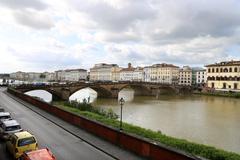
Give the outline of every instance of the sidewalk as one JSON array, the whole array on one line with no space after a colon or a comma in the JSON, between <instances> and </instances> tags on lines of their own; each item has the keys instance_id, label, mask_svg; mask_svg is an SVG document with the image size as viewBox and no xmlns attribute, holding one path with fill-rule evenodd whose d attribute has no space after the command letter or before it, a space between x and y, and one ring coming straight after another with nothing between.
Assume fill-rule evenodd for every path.
<instances>
[{"instance_id":1,"label":"sidewalk","mask_svg":"<svg viewBox=\"0 0 240 160\"><path fill-rule=\"evenodd\" d=\"M4 93L30 109L35 112L54 123L60 127L71 133L76 136L81 138L82 140L100 150L113 157L117 159L124 160L140 160L145 158L140 157L137 155L131 152L124 150L124 149L117 146L104 140L99 138L94 135L83 130L82 129L68 123L38 108L10 94L5 91Z\"/></svg>"}]
</instances>

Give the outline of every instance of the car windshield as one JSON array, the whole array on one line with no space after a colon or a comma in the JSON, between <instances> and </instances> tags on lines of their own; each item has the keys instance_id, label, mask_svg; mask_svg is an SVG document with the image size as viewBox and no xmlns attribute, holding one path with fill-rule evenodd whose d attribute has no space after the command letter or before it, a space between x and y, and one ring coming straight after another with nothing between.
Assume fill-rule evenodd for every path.
<instances>
[{"instance_id":1,"label":"car windshield","mask_svg":"<svg viewBox=\"0 0 240 160\"><path fill-rule=\"evenodd\" d=\"M27 138L19 139L18 144L19 147L31 144L35 143L36 141L34 137L29 137Z\"/></svg>"},{"instance_id":2,"label":"car windshield","mask_svg":"<svg viewBox=\"0 0 240 160\"><path fill-rule=\"evenodd\" d=\"M10 116L1 116L0 119L5 119L12 118Z\"/></svg>"},{"instance_id":3,"label":"car windshield","mask_svg":"<svg viewBox=\"0 0 240 160\"><path fill-rule=\"evenodd\" d=\"M6 127L5 131L12 131L16 130L21 129L20 125L15 125L17 126L12 126Z\"/></svg>"}]
</instances>

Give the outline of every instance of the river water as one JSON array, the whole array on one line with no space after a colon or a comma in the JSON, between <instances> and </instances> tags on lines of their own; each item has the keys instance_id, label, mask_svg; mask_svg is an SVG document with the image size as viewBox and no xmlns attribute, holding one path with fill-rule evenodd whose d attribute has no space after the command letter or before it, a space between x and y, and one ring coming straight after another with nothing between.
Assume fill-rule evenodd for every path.
<instances>
[{"instance_id":1,"label":"river water","mask_svg":"<svg viewBox=\"0 0 240 160\"><path fill-rule=\"evenodd\" d=\"M226 150L240 153L240 99L217 97L195 95L191 96L161 96L157 99L153 97L140 96L134 97L134 91L130 89L124 89L119 94L119 98L123 97L126 101L123 107L123 121L156 131L160 131L165 134L174 137L186 139L190 141L213 146ZM117 99L103 99L97 98L97 93L90 89L85 89L79 91L70 97L71 100L77 100L82 101L83 98L88 99L96 106L106 109L111 108L118 114L120 113L120 106ZM35 92L33 96L37 96ZM39 96L42 98L47 98Z\"/></svg>"}]
</instances>

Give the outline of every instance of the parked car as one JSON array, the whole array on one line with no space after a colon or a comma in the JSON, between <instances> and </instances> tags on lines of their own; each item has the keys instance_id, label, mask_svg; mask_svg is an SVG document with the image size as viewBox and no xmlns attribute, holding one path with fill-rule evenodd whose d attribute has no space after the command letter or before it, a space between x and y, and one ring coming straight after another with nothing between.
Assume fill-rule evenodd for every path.
<instances>
[{"instance_id":1,"label":"parked car","mask_svg":"<svg viewBox=\"0 0 240 160\"><path fill-rule=\"evenodd\" d=\"M11 135L6 143L6 148L9 153L16 159L18 159L24 152L29 151L33 151L38 149L38 146L36 138L30 133L26 131L21 131L23 132L18 132Z\"/></svg>"},{"instance_id":2,"label":"parked car","mask_svg":"<svg viewBox=\"0 0 240 160\"><path fill-rule=\"evenodd\" d=\"M22 131L22 129L19 123L15 120L3 120L0 128L0 138L5 139L3 140L7 140L9 137L9 135L14 133Z\"/></svg>"},{"instance_id":3,"label":"parked car","mask_svg":"<svg viewBox=\"0 0 240 160\"><path fill-rule=\"evenodd\" d=\"M52 153L48 148L44 148L46 149L41 149L34 151L28 152L24 152L22 156L18 159L21 160L56 160L55 156Z\"/></svg>"},{"instance_id":4,"label":"parked car","mask_svg":"<svg viewBox=\"0 0 240 160\"><path fill-rule=\"evenodd\" d=\"M11 117L9 112L0 112L0 120L4 119L8 119L11 118Z\"/></svg>"},{"instance_id":5,"label":"parked car","mask_svg":"<svg viewBox=\"0 0 240 160\"><path fill-rule=\"evenodd\" d=\"M9 118L5 119L1 119L0 122L0 127L1 127L4 121L12 120L12 118Z\"/></svg>"}]
</instances>

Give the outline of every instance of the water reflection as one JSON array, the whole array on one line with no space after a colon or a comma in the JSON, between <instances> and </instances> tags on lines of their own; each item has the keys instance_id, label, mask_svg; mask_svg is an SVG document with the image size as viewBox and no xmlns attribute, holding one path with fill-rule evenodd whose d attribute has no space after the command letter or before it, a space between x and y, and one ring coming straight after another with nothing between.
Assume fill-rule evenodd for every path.
<instances>
[{"instance_id":1,"label":"water reflection","mask_svg":"<svg viewBox=\"0 0 240 160\"><path fill-rule=\"evenodd\" d=\"M35 97L37 97L42 100L49 103L52 102L52 94L44 90L33 90L35 91L30 91L25 93L25 94Z\"/></svg>"},{"instance_id":2,"label":"water reflection","mask_svg":"<svg viewBox=\"0 0 240 160\"><path fill-rule=\"evenodd\" d=\"M87 102L91 103L95 101L97 98L97 92L90 88L86 88L82 89L76 92L69 97L69 99L70 101L75 100L81 103L85 98L87 101Z\"/></svg>"}]
</instances>

